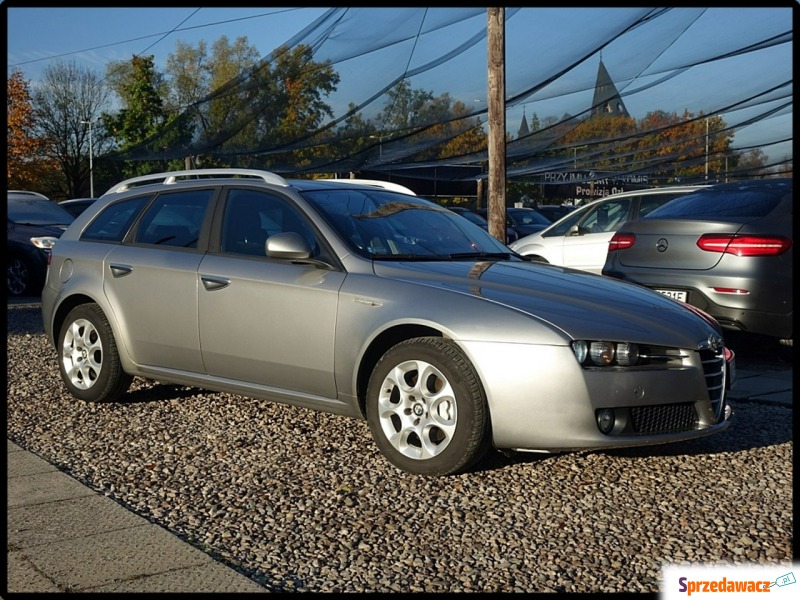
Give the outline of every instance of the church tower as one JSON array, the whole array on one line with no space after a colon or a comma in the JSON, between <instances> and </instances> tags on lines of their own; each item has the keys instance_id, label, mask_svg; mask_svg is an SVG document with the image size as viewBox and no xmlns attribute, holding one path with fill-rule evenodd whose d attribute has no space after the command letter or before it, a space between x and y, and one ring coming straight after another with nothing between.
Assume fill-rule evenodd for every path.
<instances>
[{"instance_id":1,"label":"church tower","mask_svg":"<svg viewBox=\"0 0 800 600\"><path fill-rule=\"evenodd\" d=\"M601 58L599 65L591 111L591 116L609 115L618 116L628 116L627 110Z\"/></svg>"},{"instance_id":2,"label":"church tower","mask_svg":"<svg viewBox=\"0 0 800 600\"><path fill-rule=\"evenodd\" d=\"M517 139L520 139L530 134L529 128L526 117L525 111L525 107L523 107L523 112L522 121L517 134Z\"/></svg>"}]
</instances>

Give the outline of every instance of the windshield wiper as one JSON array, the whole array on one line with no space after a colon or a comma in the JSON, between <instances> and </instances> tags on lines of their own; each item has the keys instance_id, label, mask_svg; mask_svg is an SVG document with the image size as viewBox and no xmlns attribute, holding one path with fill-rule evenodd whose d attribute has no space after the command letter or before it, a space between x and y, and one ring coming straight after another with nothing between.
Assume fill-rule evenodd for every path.
<instances>
[{"instance_id":1,"label":"windshield wiper","mask_svg":"<svg viewBox=\"0 0 800 600\"><path fill-rule=\"evenodd\" d=\"M454 253L449 255L449 259L470 259L474 258L481 259L492 259L505 260L511 257L511 253L499 252L466 252L462 253Z\"/></svg>"},{"instance_id":2,"label":"windshield wiper","mask_svg":"<svg viewBox=\"0 0 800 600\"><path fill-rule=\"evenodd\" d=\"M448 256L436 255L403 254L390 254L370 254L370 258L374 260L383 260L426 261L436 261L447 260Z\"/></svg>"}]
</instances>

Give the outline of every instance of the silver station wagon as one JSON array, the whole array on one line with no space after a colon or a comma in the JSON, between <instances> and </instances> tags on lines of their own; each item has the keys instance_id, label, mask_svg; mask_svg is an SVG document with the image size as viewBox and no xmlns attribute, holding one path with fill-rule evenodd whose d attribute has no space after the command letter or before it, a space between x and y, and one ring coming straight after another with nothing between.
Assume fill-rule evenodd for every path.
<instances>
[{"instance_id":1,"label":"silver station wagon","mask_svg":"<svg viewBox=\"0 0 800 600\"><path fill-rule=\"evenodd\" d=\"M735 373L733 352L726 348L719 324L703 312L638 285L557 266L536 263L514 253L480 227L435 203L367 181L288 180L269 172L238 169L209 169L156 174L127 180L113 187L77 218L54 246L41 302L45 330L56 348L60 373L69 392L81 401L123 401L133 377L267 399L367 420L378 449L397 468L424 476L467 471L491 449L554 452L650 445L687 440L725 430L732 412L725 399Z\"/></svg>"}]
</instances>

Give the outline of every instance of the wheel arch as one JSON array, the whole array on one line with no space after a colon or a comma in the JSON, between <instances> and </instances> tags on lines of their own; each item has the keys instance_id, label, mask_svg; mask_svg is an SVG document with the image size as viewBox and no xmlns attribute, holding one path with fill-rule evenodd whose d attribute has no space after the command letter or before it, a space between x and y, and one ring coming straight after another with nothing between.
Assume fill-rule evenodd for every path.
<instances>
[{"instance_id":1,"label":"wheel arch","mask_svg":"<svg viewBox=\"0 0 800 600\"><path fill-rule=\"evenodd\" d=\"M419 324L405 324L394 326L382 332L372 341L363 355L358 369L356 381L356 392L358 400L358 406L362 417L366 418L366 392L370 377L375 366L386 351L397 344L406 340L419 337L445 337L443 332L433 327Z\"/></svg>"}]
</instances>

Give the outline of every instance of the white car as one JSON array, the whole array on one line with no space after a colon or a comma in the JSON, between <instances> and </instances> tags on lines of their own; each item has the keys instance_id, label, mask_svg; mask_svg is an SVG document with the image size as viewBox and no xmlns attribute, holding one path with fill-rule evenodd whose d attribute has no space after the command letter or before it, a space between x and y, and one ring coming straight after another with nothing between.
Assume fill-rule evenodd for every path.
<instances>
[{"instance_id":1,"label":"white car","mask_svg":"<svg viewBox=\"0 0 800 600\"><path fill-rule=\"evenodd\" d=\"M541 231L521 238L508 246L515 252L541 262L574 268L600 274L605 263L609 241L617 229L627 221L637 219L673 199L706 186L696 185L692 186L677 186L624 192L607 196L579 207Z\"/></svg>"}]
</instances>

